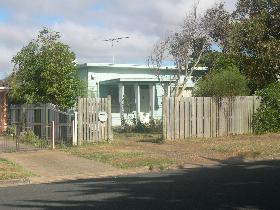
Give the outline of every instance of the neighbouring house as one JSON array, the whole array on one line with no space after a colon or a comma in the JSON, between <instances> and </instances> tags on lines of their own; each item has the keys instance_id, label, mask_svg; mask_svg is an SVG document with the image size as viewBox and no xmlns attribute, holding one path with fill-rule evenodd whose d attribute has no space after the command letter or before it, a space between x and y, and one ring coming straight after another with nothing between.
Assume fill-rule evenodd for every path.
<instances>
[{"instance_id":1,"label":"neighbouring house","mask_svg":"<svg viewBox=\"0 0 280 210\"><path fill-rule=\"evenodd\" d=\"M174 67L167 66L162 68L163 81L160 83L154 73L148 66L144 65L120 64L92 63L86 63L84 64L78 64L78 76L84 81L86 85L88 97L104 97L111 96L112 106L111 108L112 112L112 122L113 126L117 126L121 125L121 119L137 117L144 122L149 122L150 119L161 119L162 113L162 96L166 93L167 96L170 91L173 75L172 70ZM200 74L205 72L207 68L197 68L193 74ZM190 80L186 91L191 91L194 85L194 83Z\"/></svg>"},{"instance_id":2,"label":"neighbouring house","mask_svg":"<svg viewBox=\"0 0 280 210\"><path fill-rule=\"evenodd\" d=\"M0 133L2 133L6 130L7 126L7 95L9 88L7 87L0 87Z\"/></svg>"}]
</instances>

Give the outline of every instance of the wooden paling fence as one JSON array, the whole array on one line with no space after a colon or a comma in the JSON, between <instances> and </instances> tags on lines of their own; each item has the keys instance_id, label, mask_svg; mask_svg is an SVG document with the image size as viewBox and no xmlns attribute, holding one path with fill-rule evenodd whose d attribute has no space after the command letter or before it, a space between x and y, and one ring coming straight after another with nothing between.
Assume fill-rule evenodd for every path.
<instances>
[{"instance_id":1,"label":"wooden paling fence","mask_svg":"<svg viewBox=\"0 0 280 210\"><path fill-rule=\"evenodd\" d=\"M106 98L80 98L78 104L78 144L97 142L106 140L112 140L113 135L112 134L112 128L111 105L111 97L109 96Z\"/></svg>"},{"instance_id":2,"label":"wooden paling fence","mask_svg":"<svg viewBox=\"0 0 280 210\"><path fill-rule=\"evenodd\" d=\"M50 141L53 135L55 139L56 143L63 143L72 144L73 133L73 129L72 122L74 119L74 114L67 113L59 110L59 108L52 104L48 103L49 104L34 104L12 105L10 107L10 124L17 127L17 132L31 130L39 137L48 141ZM54 123L54 131L52 131L52 123Z\"/></svg>"},{"instance_id":3,"label":"wooden paling fence","mask_svg":"<svg viewBox=\"0 0 280 210\"><path fill-rule=\"evenodd\" d=\"M177 98L171 97L165 97L163 100L163 138L172 140L175 139L185 139L191 137L213 137L224 136L232 134L243 134L252 132L252 119L253 115L257 110L260 105L260 99L255 96L236 96L238 97L226 98L196 97Z\"/></svg>"}]
</instances>

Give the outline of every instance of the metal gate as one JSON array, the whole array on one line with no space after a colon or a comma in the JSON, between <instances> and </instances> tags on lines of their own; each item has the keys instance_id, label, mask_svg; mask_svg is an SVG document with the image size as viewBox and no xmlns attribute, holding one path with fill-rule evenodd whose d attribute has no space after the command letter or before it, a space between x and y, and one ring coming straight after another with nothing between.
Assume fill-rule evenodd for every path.
<instances>
[{"instance_id":1,"label":"metal gate","mask_svg":"<svg viewBox=\"0 0 280 210\"><path fill-rule=\"evenodd\" d=\"M14 152L18 150L18 143L15 138L8 136L0 136L0 153L3 152Z\"/></svg>"},{"instance_id":2,"label":"metal gate","mask_svg":"<svg viewBox=\"0 0 280 210\"><path fill-rule=\"evenodd\" d=\"M55 125L55 132L54 132L56 143L67 143L72 144L72 122L74 119L74 113L71 113L60 111L59 108L52 104L24 104L22 105L11 105L10 108L11 117L10 124L16 126L18 131L26 131L30 130L34 132L40 139L50 140L53 132L51 127L53 121Z\"/></svg>"},{"instance_id":3,"label":"metal gate","mask_svg":"<svg viewBox=\"0 0 280 210\"><path fill-rule=\"evenodd\" d=\"M41 139L33 133L33 131L26 129L25 131L21 131L18 127L18 131L17 131L13 134L6 133L5 135L1 135L0 138L0 152L7 152L28 151L33 151L45 149L49 149L51 144L51 143L50 139Z\"/></svg>"},{"instance_id":4,"label":"metal gate","mask_svg":"<svg viewBox=\"0 0 280 210\"><path fill-rule=\"evenodd\" d=\"M5 135L0 136L0 152L28 151L45 149L54 148L55 144L59 144L68 145L72 144L73 132L73 127L74 113L67 113L59 110L55 105L51 104L25 104L21 105L11 105L9 109L9 125L7 131Z\"/></svg>"}]
</instances>

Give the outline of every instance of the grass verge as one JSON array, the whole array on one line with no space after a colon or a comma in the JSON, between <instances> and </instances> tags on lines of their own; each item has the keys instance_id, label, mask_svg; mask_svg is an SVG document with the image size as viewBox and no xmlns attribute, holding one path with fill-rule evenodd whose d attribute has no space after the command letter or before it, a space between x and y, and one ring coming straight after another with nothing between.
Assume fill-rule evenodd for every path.
<instances>
[{"instance_id":1,"label":"grass verge","mask_svg":"<svg viewBox=\"0 0 280 210\"><path fill-rule=\"evenodd\" d=\"M27 171L20 166L12 162L2 158L0 158L0 180L18 179L31 177L36 175L34 175L34 174L28 171Z\"/></svg>"},{"instance_id":2,"label":"grass verge","mask_svg":"<svg viewBox=\"0 0 280 210\"><path fill-rule=\"evenodd\" d=\"M71 154L88 159L106 163L118 168L124 169L147 168L151 170L154 169L158 169L162 170L167 168L172 165L174 161L168 158L143 152L144 151L136 151L130 150L124 151L120 149L114 149L112 144L107 144L107 148L105 150L104 145L88 145L80 147L76 147L68 148L66 151Z\"/></svg>"},{"instance_id":3,"label":"grass verge","mask_svg":"<svg viewBox=\"0 0 280 210\"><path fill-rule=\"evenodd\" d=\"M214 141L205 141L200 143L208 149L222 154L226 154L228 156L235 156L240 157L244 159L258 159L256 160L280 158L280 143L279 136L275 135L252 136L254 135L248 136L237 136L229 137L221 139L221 138Z\"/></svg>"},{"instance_id":4,"label":"grass verge","mask_svg":"<svg viewBox=\"0 0 280 210\"><path fill-rule=\"evenodd\" d=\"M215 164L218 162L231 161L234 159L243 161L250 160L280 159L280 134L252 135L240 135L215 138L191 138L182 140L168 141L162 142L160 134L119 133L114 136L114 141L110 143L96 144L92 144L64 149L69 153L77 156L110 164L116 167L124 169L138 168L145 167L150 169L181 168L190 165L200 165Z\"/></svg>"}]
</instances>

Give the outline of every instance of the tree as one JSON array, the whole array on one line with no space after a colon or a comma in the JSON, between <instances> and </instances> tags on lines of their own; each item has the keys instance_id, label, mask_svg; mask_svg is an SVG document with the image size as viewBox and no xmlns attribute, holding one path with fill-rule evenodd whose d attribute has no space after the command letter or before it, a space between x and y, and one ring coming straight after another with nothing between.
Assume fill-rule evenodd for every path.
<instances>
[{"instance_id":1,"label":"tree","mask_svg":"<svg viewBox=\"0 0 280 210\"><path fill-rule=\"evenodd\" d=\"M230 97L234 96L247 95L249 91L247 84L248 83L246 77L240 73L239 69L236 66L234 61L230 59L223 56L220 56L215 63L214 66L206 76L197 82L193 93L195 96L210 97Z\"/></svg>"},{"instance_id":2,"label":"tree","mask_svg":"<svg viewBox=\"0 0 280 210\"><path fill-rule=\"evenodd\" d=\"M207 10L203 18L203 22L207 31L208 31L209 35L213 40L221 49L224 53L226 51L227 39L228 34L231 28L232 18L232 14L227 11L226 11L224 7L224 3L219 3L214 6L214 7Z\"/></svg>"},{"instance_id":3,"label":"tree","mask_svg":"<svg viewBox=\"0 0 280 210\"><path fill-rule=\"evenodd\" d=\"M175 64L175 69L171 70L173 74L172 79L172 84L174 84L171 95L174 96L181 96L187 85L187 81L191 78L194 70L198 65L202 55L210 47L211 41L206 30L205 30L201 15L197 14L197 4L195 4L193 12L189 13L186 17L183 24L178 31L169 35L165 38L159 41L154 47L150 57L149 56L148 62L151 68L155 69L155 74L161 83L165 80L165 76L162 72L165 61L171 61Z\"/></svg>"},{"instance_id":4,"label":"tree","mask_svg":"<svg viewBox=\"0 0 280 210\"><path fill-rule=\"evenodd\" d=\"M250 80L250 86L253 91L265 87L269 84L275 82L280 73L280 62L279 58L280 50L280 0L238 0L237 8L234 14L236 20L230 38L231 41L229 46L232 54L236 56L240 63L241 70L245 73Z\"/></svg>"},{"instance_id":5,"label":"tree","mask_svg":"<svg viewBox=\"0 0 280 210\"><path fill-rule=\"evenodd\" d=\"M280 51L280 0L238 0L236 10L229 14L224 8L223 4L211 9L206 12L208 30L213 39L219 43L224 53L235 58L241 71L246 75L249 80L249 86L252 93L257 90L267 86L267 85L276 81L280 73L280 61L279 57Z\"/></svg>"},{"instance_id":6,"label":"tree","mask_svg":"<svg viewBox=\"0 0 280 210\"><path fill-rule=\"evenodd\" d=\"M10 93L11 98L14 102L23 103L52 103L57 105L64 109L71 107L73 107L78 96L82 94L83 87L82 83L78 78L76 74L77 70L74 62L75 58L75 54L71 51L69 46L64 44L59 41L60 37L60 33L45 28L39 32L37 39L31 40L28 45L23 47L13 58L12 61L14 64L14 77L11 83L12 90Z\"/></svg>"}]
</instances>

